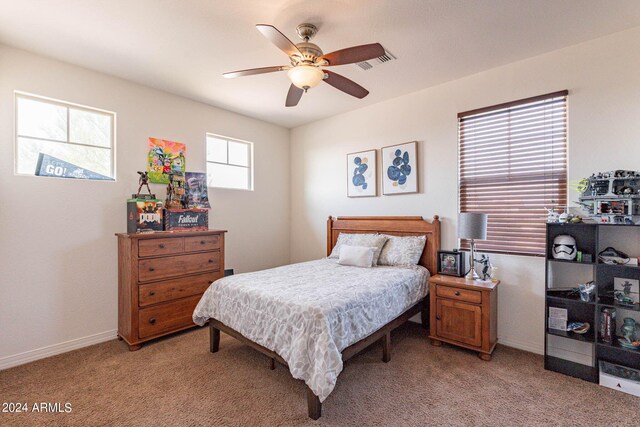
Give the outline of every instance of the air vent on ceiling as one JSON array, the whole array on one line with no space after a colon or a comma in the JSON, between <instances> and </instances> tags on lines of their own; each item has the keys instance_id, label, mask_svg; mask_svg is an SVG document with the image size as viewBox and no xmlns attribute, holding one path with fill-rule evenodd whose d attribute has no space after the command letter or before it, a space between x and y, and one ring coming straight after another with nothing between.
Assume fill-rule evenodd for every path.
<instances>
[{"instance_id":1,"label":"air vent on ceiling","mask_svg":"<svg viewBox=\"0 0 640 427\"><path fill-rule=\"evenodd\" d=\"M397 59L396 57L385 49L385 53L383 55L371 60L359 62L355 64L360 68L366 71L371 69L375 66L383 64Z\"/></svg>"}]
</instances>

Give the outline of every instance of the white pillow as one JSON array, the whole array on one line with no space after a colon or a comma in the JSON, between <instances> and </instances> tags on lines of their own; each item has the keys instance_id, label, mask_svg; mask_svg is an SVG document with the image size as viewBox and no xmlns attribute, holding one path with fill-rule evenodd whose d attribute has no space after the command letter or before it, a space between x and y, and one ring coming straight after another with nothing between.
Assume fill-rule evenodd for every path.
<instances>
[{"instance_id":1,"label":"white pillow","mask_svg":"<svg viewBox=\"0 0 640 427\"><path fill-rule=\"evenodd\" d=\"M383 248L377 263L380 265L396 266L407 265L417 265L419 262L426 243L426 235L416 236L401 236L383 235L388 238Z\"/></svg>"},{"instance_id":2,"label":"white pillow","mask_svg":"<svg viewBox=\"0 0 640 427\"><path fill-rule=\"evenodd\" d=\"M384 245L388 239L388 236L377 234L340 233L336 243L329 257L330 258L339 258L341 245L342 246L346 244L352 246L360 246L373 247L376 249L374 253L373 263L374 265L378 263L378 259Z\"/></svg>"},{"instance_id":3,"label":"white pillow","mask_svg":"<svg viewBox=\"0 0 640 427\"><path fill-rule=\"evenodd\" d=\"M338 263L345 266L368 267L372 267L375 265L373 261L376 248L364 246L358 246L342 245L340 252Z\"/></svg>"}]
</instances>

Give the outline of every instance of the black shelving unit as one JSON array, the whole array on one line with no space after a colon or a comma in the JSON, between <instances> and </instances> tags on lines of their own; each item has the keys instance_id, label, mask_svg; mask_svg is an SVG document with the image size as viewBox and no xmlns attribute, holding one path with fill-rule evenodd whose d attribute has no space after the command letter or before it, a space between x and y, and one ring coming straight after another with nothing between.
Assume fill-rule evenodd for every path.
<instances>
[{"instance_id":1,"label":"black shelving unit","mask_svg":"<svg viewBox=\"0 0 640 427\"><path fill-rule=\"evenodd\" d=\"M640 279L640 267L629 265L613 265L600 262L597 255L602 249L601 242L606 240L610 244L612 240L604 238L609 231L623 227L630 229L623 234L625 239L637 239L631 242L639 251L628 255L640 257L640 226L634 225L585 223L572 224L547 224L546 238L547 242L545 285L545 369L561 373L593 382L598 382L599 376L598 362L602 360L640 370L640 350L628 349L621 346L615 341L611 344L601 341L599 334L599 319L601 310L606 307L617 309L617 323L622 323L621 309L636 314L640 311L640 303L630 306L617 303L613 297L613 281L616 276L632 279ZM549 337L559 337L563 340L578 341L583 348L591 347L591 364L586 364L560 357L556 354L549 354ZM578 250L592 255L592 262L579 262L553 259L551 251L555 237L563 234L570 235L575 238ZM583 335L555 330L548 328L549 307L566 308L568 313L568 322L575 321L588 322L591 326L590 330ZM570 284L575 287L587 277L596 283L595 299L587 302L581 300L577 292L569 289L564 289L564 283L558 288L552 276L562 276L567 277L578 276L582 279Z\"/></svg>"}]
</instances>

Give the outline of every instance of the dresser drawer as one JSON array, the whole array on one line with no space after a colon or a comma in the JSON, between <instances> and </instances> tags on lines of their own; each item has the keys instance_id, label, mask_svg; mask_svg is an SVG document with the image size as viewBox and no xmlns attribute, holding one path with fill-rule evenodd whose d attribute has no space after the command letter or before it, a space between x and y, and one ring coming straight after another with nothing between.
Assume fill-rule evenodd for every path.
<instances>
[{"instance_id":1,"label":"dresser drawer","mask_svg":"<svg viewBox=\"0 0 640 427\"><path fill-rule=\"evenodd\" d=\"M452 287L440 285L437 285L436 292L436 296L441 297L464 301L478 304L482 302L482 293L479 291L467 290L459 288Z\"/></svg>"},{"instance_id":2,"label":"dresser drawer","mask_svg":"<svg viewBox=\"0 0 640 427\"><path fill-rule=\"evenodd\" d=\"M184 238L163 238L161 239L149 239L145 240L141 239L138 244L138 256L143 257L174 254L181 253L184 251Z\"/></svg>"},{"instance_id":3,"label":"dresser drawer","mask_svg":"<svg viewBox=\"0 0 640 427\"><path fill-rule=\"evenodd\" d=\"M192 315L195 308L200 299L200 296L195 296L139 310L139 338L141 339L157 335L189 326L194 325L192 319Z\"/></svg>"},{"instance_id":4,"label":"dresser drawer","mask_svg":"<svg viewBox=\"0 0 640 427\"><path fill-rule=\"evenodd\" d=\"M179 278L164 281L145 284L139 286L139 306L141 307L195 295L201 295L209 286L213 282L223 276L223 272L217 272Z\"/></svg>"},{"instance_id":5,"label":"dresser drawer","mask_svg":"<svg viewBox=\"0 0 640 427\"><path fill-rule=\"evenodd\" d=\"M141 282L166 279L167 278L209 271L216 271L220 270L221 261L220 258L220 251L211 251L202 253L182 255L171 257L152 259L140 259L138 265L138 280Z\"/></svg>"},{"instance_id":6,"label":"dresser drawer","mask_svg":"<svg viewBox=\"0 0 640 427\"><path fill-rule=\"evenodd\" d=\"M219 249L221 246L221 240L219 235L208 235L206 236L200 236L188 237L184 238L184 252L190 252L201 251Z\"/></svg>"}]
</instances>

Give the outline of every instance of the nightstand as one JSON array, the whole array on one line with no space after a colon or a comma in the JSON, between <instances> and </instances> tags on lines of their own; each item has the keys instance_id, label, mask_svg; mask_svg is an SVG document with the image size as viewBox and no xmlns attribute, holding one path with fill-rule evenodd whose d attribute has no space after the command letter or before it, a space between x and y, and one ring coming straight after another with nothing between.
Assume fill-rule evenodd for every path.
<instances>
[{"instance_id":1,"label":"nightstand","mask_svg":"<svg viewBox=\"0 0 640 427\"><path fill-rule=\"evenodd\" d=\"M500 282L489 282L470 280L464 278L441 275L435 275L429 279L430 305L430 336L432 345L439 346L444 342L476 351L481 359L487 361L491 360L491 355L497 343L497 287Z\"/></svg>"}]
</instances>

